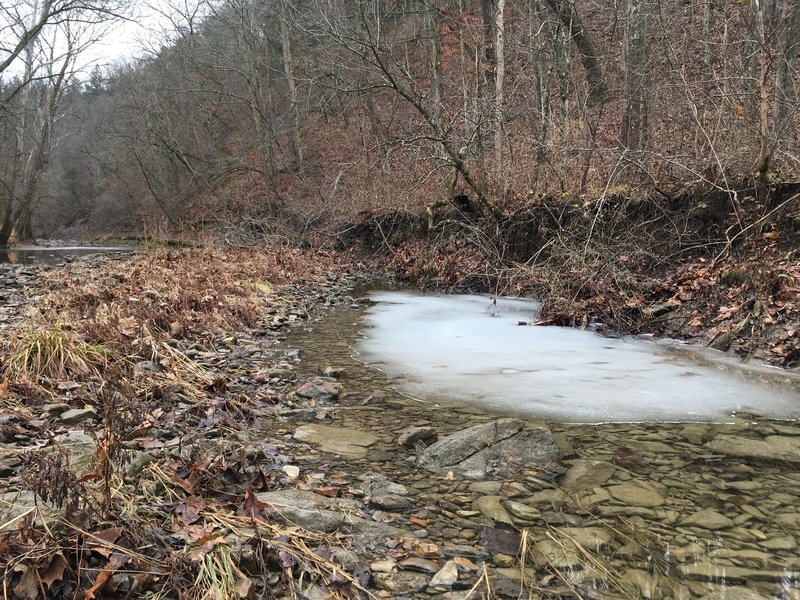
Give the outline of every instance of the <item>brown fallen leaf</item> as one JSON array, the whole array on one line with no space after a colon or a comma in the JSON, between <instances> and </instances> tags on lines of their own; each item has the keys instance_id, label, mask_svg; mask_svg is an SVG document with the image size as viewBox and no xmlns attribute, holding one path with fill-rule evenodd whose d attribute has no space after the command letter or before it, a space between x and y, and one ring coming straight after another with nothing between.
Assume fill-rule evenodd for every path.
<instances>
[{"instance_id":1,"label":"brown fallen leaf","mask_svg":"<svg viewBox=\"0 0 800 600\"><path fill-rule=\"evenodd\" d=\"M14 568L14 571L22 573L19 581L13 589L14 597L23 600L36 600L39 596L40 589L38 582L38 578L35 570L25 563L21 563Z\"/></svg>"},{"instance_id":2,"label":"brown fallen leaf","mask_svg":"<svg viewBox=\"0 0 800 600\"><path fill-rule=\"evenodd\" d=\"M85 593L84 600L92 600L96 597L96 593L100 592L104 589L115 572L127 563L131 558L115 552L111 557L104 570L99 573L93 585Z\"/></svg>"},{"instance_id":3,"label":"brown fallen leaf","mask_svg":"<svg viewBox=\"0 0 800 600\"><path fill-rule=\"evenodd\" d=\"M111 555L114 550L109 545L115 544L121 536L123 532L123 527L113 527L92 533L92 536L87 543L87 547L93 551L98 553L107 558Z\"/></svg>"},{"instance_id":4,"label":"brown fallen leaf","mask_svg":"<svg viewBox=\"0 0 800 600\"><path fill-rule=\"evenodd\" d=\"M207 508L207 503L202 498L195 496L190 496L182 502L176 504L173 513L180 517L182 521L188 525L194 523L200 519L200 513Z\"/></svg>"},{"instance_id":5,"label":"brown fallen leaf","mask_svg":"<svg viewBox=\"0 0 800 600\"><path fill-rule=\"evenodd\" d=\"M252 490L247 490L241 512L245 516L258 521L267 522L262 513L263 509L269 506L268 503L263 502L258 499Z\"/></svg>"},{"instance_id":6,"label":"brown fallen leaf","mask_svg":"<svg viewBox=\"0 0 800 600\"><path fill-rule=\"evenodd\" d=\"M52 558L48 567L43 574L40 575L40 579L45 588L52 586L55 582L60 581L63 577L64 571L67 569L68 565L67 561L61 552L57 552Z\"/></svg>"}]
</instances>

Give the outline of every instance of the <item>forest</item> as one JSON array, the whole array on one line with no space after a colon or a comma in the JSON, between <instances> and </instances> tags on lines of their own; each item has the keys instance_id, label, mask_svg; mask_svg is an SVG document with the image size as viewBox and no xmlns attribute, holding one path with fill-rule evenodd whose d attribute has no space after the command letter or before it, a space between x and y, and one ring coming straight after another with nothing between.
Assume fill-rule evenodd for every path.
<instances>
[{"instance_id":1,"label":"forest","mask_svg":"<svg viewBox=\"0 0 800 600\"><path fill-rule=\"evenodd\" d=\"M96 58L99 44L142 14L132 0L2 0L0 14L0 564L3 599L85 598L345 600L366 598L568 600L797 599L800 586L800 412L800 7L797 0L165 0L148 4L161 24L134 55L109 65ZM23 251L40 252L40 263L15 262ZM402 345L410 362L391 357Z\"/></svg>"},{"instance_id":2,"label":"forest","mask_svg":"<svg viewBox=\"0 0 800 600\"><path fill-rule=\"evenodd\" d=\"M625 202L627 211L651 215L665 210L713 223L726 216L727 241L749 227L768 225L770 211L797 192L800 14L792 0L633 0L611 3L582 0L254 1L186 2L162 9L170 24L162 39L138 58L80 76L74 68L80 56L96 39L98 26L125 15L125 4L117 0L20 0L3 4L0 88L2 242L43 237L85 237L102 233L189 232L236 229L285 237L292 241L334 239L359 221L427 211L435 214L450 204L498 221L515 213L518 223L544 205L560 226L568 214L596 216ZM675 220L670 237L682 235Z\"/></svg>"}]
</instances>

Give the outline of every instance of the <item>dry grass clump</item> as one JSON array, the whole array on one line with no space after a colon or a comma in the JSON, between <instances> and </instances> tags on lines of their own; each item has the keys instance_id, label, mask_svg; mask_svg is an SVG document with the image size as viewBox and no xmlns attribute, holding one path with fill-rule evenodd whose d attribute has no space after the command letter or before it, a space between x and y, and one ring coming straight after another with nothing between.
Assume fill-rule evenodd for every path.
<instances>
[{"instance_id":1,"label":"dry grass clump","mask_svg":"<svg viewBox=\"0 0 800 600\"><path fill-rule=\"evenodd\" d=\"M44 379L56 381L100 373L108 364L110 352L100 345L87 343L73 332L60 325L55 325L48 329L31 329L21 337L12 341L11 351L4 366L6 374L17 379L23 378L33 382L38 382Z\"/></svg>"}]
</instances>

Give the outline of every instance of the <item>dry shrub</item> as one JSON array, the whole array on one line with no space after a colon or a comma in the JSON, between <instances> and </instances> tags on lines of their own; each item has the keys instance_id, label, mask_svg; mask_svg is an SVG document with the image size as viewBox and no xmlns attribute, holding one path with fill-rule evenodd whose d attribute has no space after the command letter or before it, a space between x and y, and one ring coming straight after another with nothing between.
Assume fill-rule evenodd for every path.
<instances>
[{"instance_id":1,"label":"dry shrub","mask_svg":"<svg viewBox=\"0 0 800 600\"><path fill-rule=\"evenodd\" d=\"M60 325L56 325L49 329L32 329L12 342L11 351L6 362L5 369L7 375L16 379L25 379L35 382L45 379L56 381L98 373L107 365L110 355L106 349L99 345L87 343L73 332Z\"/></svg>"}]
</instances>

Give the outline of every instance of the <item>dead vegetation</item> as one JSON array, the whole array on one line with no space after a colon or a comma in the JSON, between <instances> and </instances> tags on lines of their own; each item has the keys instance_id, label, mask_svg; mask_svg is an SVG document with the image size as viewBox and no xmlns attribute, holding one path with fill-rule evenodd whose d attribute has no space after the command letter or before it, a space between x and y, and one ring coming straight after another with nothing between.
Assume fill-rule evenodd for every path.
<instances>
[{"instance_id":1,"label":"dead vegetation","mask_svg":"<svg viewBox=\"0 0 800 600\"><path fill-rule=\"evenodd\" d=\"M48 275L49 292L37 301L34 326L4 346L2 360L5 379L2 390L4 406L20 415L9 435L34 433L43 442L24 451L22 476L3 493L4 502L18 501L28 507L0 523L0 568L3 574L2 598L131 597L218 599L279 596L298 597L305 586L324 586L337 598L365 596L364 580L318 548L339 545L341 540L266 521L255 493L269 489L271 479L255 467L258 458L237 432L269 398L227 392L227 380L219 370L183 351L190 347L212 350L244 331L282 326L293 301L276 286L289 280L326 281L337 265L329 254L279 248L274 251L154 250L130 260L103 260L101 269L87 261ZM41 402L66 401L88 405L103 426L65 436L34 429ZM169 427L176 433L172 439L148 436L149 431ZM146 451L160 452L166 459L152 460ZM214 431L226 431L225 437L215 441Z\"/></svg>"},{"instance_id":2,"label":"dead vegetation","mask_svg":"<svg viewBox=\"0 0 800 600\"><path fill-rule=\"evenodd\" d=\"M624 195L611 195L597 199L540 199L497 222L454 214L443 220L430 238L404 239L400 233L380 231L388 252L387 265L401 278L428 286L454 290L538 298L543 302L540 324L588 327L615 333L652 333L684 339L757 358L778 366L793 367L800 363L800 320L796 222L786 206L755 228L743 224L731 245L731 217L721 199L718 205L692 204L688 197L669 211L657 201L636 200Z\"/></svg>"}]
</instances>

